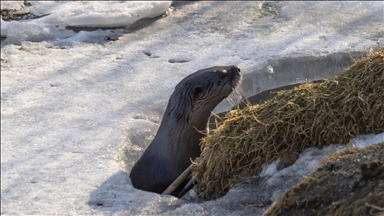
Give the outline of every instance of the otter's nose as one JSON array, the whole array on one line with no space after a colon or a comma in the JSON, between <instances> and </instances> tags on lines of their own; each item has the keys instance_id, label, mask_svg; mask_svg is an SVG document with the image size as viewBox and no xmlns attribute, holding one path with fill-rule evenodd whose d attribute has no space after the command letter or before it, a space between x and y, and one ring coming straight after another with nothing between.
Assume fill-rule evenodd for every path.
<instances>
[{"instance_id":1,"label":"otter's nose","mask_svg":"<svg viewBox=\"0 0 384 216\"><path fill-rule=\"evenodd\" d=\"M230 65L232 66L229 66L232 73L242 74L241 73L241 72L240 68L235 65Z\"/></svg>"},{"instance_id":2,"label":"otter's nose","mask_svg":"<svg viewBox=\"0 0 384 216\"><path fill-rule=\"evenodd\" d=\"M240 81L241 83L242 76L240 68L235 65L228 66L230 67L230 73L229 73L232 80L233 85L235 86L239 84Z\"/></svg>"},{"instance_id":3,"label":"otter's nose","mask_svg":"<svg viewBox=\"0 0 384 216\"><path fill-rule=\"evenodd\" d=\"M235 65L231 65L230 67L232 72L234 72L241 73L240 68Z\"/></svg>"}]
</instances>

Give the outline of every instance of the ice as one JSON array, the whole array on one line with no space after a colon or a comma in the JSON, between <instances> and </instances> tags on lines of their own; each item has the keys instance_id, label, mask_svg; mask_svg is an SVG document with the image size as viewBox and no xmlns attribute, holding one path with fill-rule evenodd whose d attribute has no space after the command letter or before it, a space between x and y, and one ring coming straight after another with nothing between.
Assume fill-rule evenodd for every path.
<instances>
[{"instance_id":1,"label":"ice","mask_svg":"<svg viewBox=\"0 0 384 216\"><path fill-rule=\"evenodd\" d=\"M272 188L276 188L271 197L272 200L275 200L281 196L284 191L278 189L282 188L278 185L282 184L282 179L286 179L283 184L287 187L281 187L285 190L286 189L293 185L300 177L306 175L310 172L316 167L318 163L328 155L348 148L355 148L353 147L362 148L369 146L367 145L382 143L384 140L384 133L375 135L374 134L366 135L362 135L352 139L350 141L347 145L331 145L322 149L313 148L309 148L304 151L299 157L295 163L291 166L279 171L276 170L276 164L278 163L279 159L273 162L269 165L264 168L263 172L260 173L260 176L267 179L265 184Z\"/></svg>"},{"instance_id":2,"label":"ice","mask_svg":"<svg viewBox=\"0 0 384 216\"><path fill-rule=\"evenodd\" d=\"M30 1L31 6L24 6L23 1L1 1L1 8L32 13L41 18L16 21L1 21L2 46L1 53L1 215L19 214L124 215L130 214L195 215L260 215L265 208L247 207L269 199L276 199L289 187L297 183L303 175L309 173L326 154L346 147L335 145L323 150L307 150L293 166L278 172L271 166L260 176L256 176L236 186L224 197L211 201L192 201L140 191L133 188L126 174L153 138L161 121L168 99L177 83L187 75L203 68L218 65L239 65L244 76L241 87L248 96L269 89L307 79L313 80L336 75L341 68L350 64L348 52L355 57L361 56L371 48L383 43L383 2L213 2L209 1L173 2L160 2L100 1L90 2L68 1ZM383 133L375 135L364 135L352 140L350 145L360 147L384 141ZM216 108L215 113L227 110L233 106L233 102L226 100ZM162 17L148 18L165 13Z\"/></svg>"},{"instance_id":3,"label":"ice","mask_svg":"<svg viewBox=\"0 0 384 216\"><path fill-rule=\"evenodd\" d=\"M166 13L171 3L170 1L156 2L145 1L141 2L128 1L126 2L122 1L116 2L111 1L107 2L83 2L85 1L71 2L39 1L33 2L33 7L26 7L20 2L13 2L5 1L0 5L5 9L19 9L23 8L24 13L28 12L41 17L37 19L29 20L5 22L1 20L1 35L15 41L39 41L50 40L54 38L64 38L72 36L73 32L64 28L65 26L78 27L106 27L110 28L127 26L141 19L155 17Z\"/></svg>"},{"instance_id":4,"label":"ice","mask_svg":"<svg viewBox=\"0 0 384 216\"><path fill-rule=\"evenodd\" d=\"M140 19L155 17L163 14L167 11L171 4L171 1L125 1L89 2L85 1L71 2L66 2L59 4L56 2L47 2L43 1L34 3L35 6L30 11L37 15L51 14L46 17L44 21L54 24L65 24L70 26L95 27L118 27L130 25Z\"/></svg>"},{"instance_id":5,"label":"ice","mask_svg":"<svg viewBox=\"0 0 384 216\"><path fill-rule=\"evenodd\" d=\"M380 143L384 141L384 133L373 135L375 134L366 135L361 135L355 138L351 139L347 145L336 145L338 144L331 145L322 149L313 148L309 148L305 150L302 154L300 154L298 159L293 166L284 169L280 171L276 171L276 164L278 163L279 159L273 162L269 165L265 167L265 168L261 174L261 176L272 176L277 174L282 176L287 175L291 175L292 171L296 175L301 173L301 175L307 174L308 170L313 170L321 159L324 159L325 156L331 153L334 153L341 150L345 150L347 148L363 148L368 146L368 145ZM272 181L279 179L275 177L270 179Z\"/></svg>"}]
</instances>

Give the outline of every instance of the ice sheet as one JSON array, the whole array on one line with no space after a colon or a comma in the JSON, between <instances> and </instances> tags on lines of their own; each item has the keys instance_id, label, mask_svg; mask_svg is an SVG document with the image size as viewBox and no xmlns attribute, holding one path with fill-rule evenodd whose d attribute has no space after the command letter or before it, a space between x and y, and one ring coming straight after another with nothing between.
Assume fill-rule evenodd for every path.
<instances>
[{"instance_id":1,"label":"ice sheet","mask_svg":"<svg viewBox=\"0 0 384 216\"><path fill-rule=\"evenodd\" d=\"M170 2L117 2L31 1L31 6L23 6L23 1L13 2L1 1L1 8L30 11L36 15L48 15L37 19L5 22L1 20L1 35L8 38L2 39L1 57L1 213L5 215L16 214L55 214L59 215L110 214L216 215L261 214L264 208L246 208L251 204L267 198L275 199L314 167L319 159L316 155L325 155L328 150L315 150L304 153L302 157L308 162L305 170L300 162L289 168L292 182L282 178L284 170L279 172L267 169L263 183L266 187L251 181L235 187L224 197L217 200L204 202L193 202L136 190L131 185L126 173L151 141L160 123L167 101L175 86L183 77L200 69L216 65L239 65L245 78L241 87L248 96L271 88L294 83L298 78L302 80L335 75L348 62L343 60L344 53L356 52L360 56L372 47L383 43L383 2L214 2L208 1L174 2L168 11ZM384 140L384 134L362 136L355 141L358 147ZM217 112L229 109L234 103L225 101L216 108ZM159 15L167 11L168 15L154 19L137 20L137 16L148 17ZM104 27L103 29L69 28L72 26ZM284 70L288 65L303 65ZM311 63L305 66L303 59Z\"/></svg>"}]
</instances>

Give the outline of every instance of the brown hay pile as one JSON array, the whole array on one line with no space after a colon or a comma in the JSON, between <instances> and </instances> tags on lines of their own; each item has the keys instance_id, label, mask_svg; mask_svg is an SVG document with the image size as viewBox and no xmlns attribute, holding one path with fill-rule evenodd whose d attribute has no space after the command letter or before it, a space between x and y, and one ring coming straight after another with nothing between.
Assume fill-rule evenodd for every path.
<instances>
[{"instance_id":1,"label":"brown hay pile","mask_svg":"<svg viewBox=\"0 0 384 216\"><path fill-rule=\"evenodd\" d=\"M335 143L345 144L353 137L360 134L377 133L384 132L384 47L377 51L373 51L365 57L354 61L353 65L343 70L341 74L322 83L316 84L310 83L301 85L291 90L279 92L274 99L269 100L262 104L250 106L243 109L233 110L226 115L226 120L221 123L218 128L202 140L202 147L203 151L201 157L194 162L193 175L197 179L199 196L208 199L214 199L225 195L233 185L243 178L257 173L262 170L262 164L268 164L283 155L288 155L294 153L300 153L307 147L320 147Z\"/></svg>"},{"instance_id":2,"label":"brown hay pile","mask_svg":"<svg viewBox=\"0 0 384 216\"><path fill-rule=\"evenodd\" d=\"M264 212L263 216L272 215L338 215L342 216L357 215L375 215L384 214L384 143L372 145L363 149L352 148L332 155L323 160L317 169L303 179L303 181L289 189Z\"/></svg>"}]
</instances>

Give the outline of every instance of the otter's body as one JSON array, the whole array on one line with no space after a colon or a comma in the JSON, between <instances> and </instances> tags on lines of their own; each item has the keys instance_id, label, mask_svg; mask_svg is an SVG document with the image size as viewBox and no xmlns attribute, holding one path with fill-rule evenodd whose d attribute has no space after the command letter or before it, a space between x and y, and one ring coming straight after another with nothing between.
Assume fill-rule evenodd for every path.
<instances>
[{"instance_id":1,"label":"otter's body","mask_svg":"<svg viewBox=\"0 0 384 216\"><path fill-rule=\"evenodd\" d=\"M135 188L158 193L162 193L191 163L191 159L199 157L201 152L199 144L200 140L204 135L211 112L217 104L227 97L238 84L241 78L240 69L235 66L227 66L225 67L214 67L200 70L184 78L176 87L169 101L162 121L155 137L144 153L131 170L130 176L132 183Z\"/></svg>"}]
</instances>

